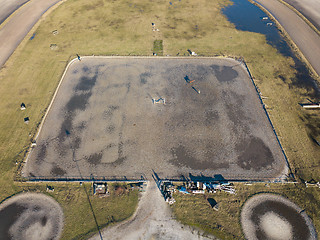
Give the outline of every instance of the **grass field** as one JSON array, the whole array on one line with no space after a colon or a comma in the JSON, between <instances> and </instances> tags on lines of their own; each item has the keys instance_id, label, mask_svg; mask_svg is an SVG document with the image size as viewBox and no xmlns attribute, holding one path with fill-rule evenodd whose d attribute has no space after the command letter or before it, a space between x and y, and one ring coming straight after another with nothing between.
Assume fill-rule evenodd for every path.
<instances>
[{"instance_id":1,"label":"grass field","mask_svg":"<svg viewBox=\"0 0 320 240\"><path fill-rule=\"evenodd\" d=\"M165 2L158 0L121 0L117 1L95 0L89 2L84 0L69 0L63 3L35 27L0 71L0 142L0 200L23 190L43 191L45 185L13 182L18 165L23 159L25 151L30 144L43 117L68 61L77 55L135 55L152 56L155 40L162 39L163 55L187 55L188 48L200 55L209 56L221 56L244 57L263 96L268 98L264 100L276 130L287 155L292 169L298 179L319 181L320 171L320 147L312 140L320 137L320 111L304 111L298 104L312 95L312 91L295 85L295 72L292 59L282 56L274 48L267 44L264 36L255 33L238 31L220 12L221 7L231 3L226 0L209 1L205 0L188 0ZM75 238L94 229L94 222L86 222L81 219L89 210L84 192L78 187L71 184L56 192L55 197L65 210L67 228L75 229L73 233L64 232L65 239ZM297 203L304 205L306 195L310 204L306 205L306 211L311 215L318 231L320 234L319 207L316 202L320 202L319 189L310 190L298 185L296 189L288 185L276 185L273 191L282 192ZM247 196L263 190L257 185L250 187L240 185L237 197L241 194L240 202L234 202L234 214L224 213L223 231L218 230L222 237L229 235L227 222L233 222L231 235L238 236L240 229L238 222L239 207ZM200 215L201 220L197 225L208 226L208 218ZM174 211L179 217L185 210L182 205ZM75 197L68 200L64 198L69 190ZM27 109L23 111L19 110L22 101L26 104ZM212 224L220 224L218 218L211 218ZM160 31L152 32L152 21ZM24 117L30 117L29 125L23 122ZM229 196L219 195L224 200L229 202ZM191 223L195 220L186 218L185 222ZM102 217L107 210L98 211ZM97 207L105 200L97 200ZM51 49L50 44L56 44L57 48ZM132 200L132 210L137 200ZM53 34L53 30L58 30L58 34ZM35 33L33 40L28 39ZM198 198L200 207L202 200ZM315 204L319 208L313 208Z\"/></svg>"},{"instance_id":2,"label":"grass field","mask_svg":"<svg viewBox=\"0 0 320 240\"><path fill-rule=\"evenodd\" d=\"M16 194L23 192L29 192L44 193L54 198L62 207L64 214L64 227L62 237L61 239L85 239L89 236L97 232L97 228L94 217L96 218L98 224L101 229L106 226L126 219L132 215L138 203L138 189L131 190L129 185L123 184L112 184L108 185L110 195L104 198L93 195L92 184L90 183L84 183L81 185L78 183L21 183L17 182L11 186L10 193L13 192ZM47 184L55 189L53 192L46 192ZM88 194L92 208L90 206L86 195ZM5 200L3 197L1 201Z\"/></svg>"},{"instance_id":3,"label":"grass field","mask_svg":"<svg viewBox=\"0 0 320 240\"><path fill-rule=\"evenodd\" d=\"M258 183L251 185L237 183L235 186L237 193L233 195L225 192L218 192L214 194L198 195L184 195L180 193L176 193L174 196L176 202L173 206L173 211L177 217L178 220L185 224L200 228L207 232L212 234L221 239L245 239L240 227L240 214L242 206L249 197L259 193L276 193L288 198L292 201L299 205L302 209L306 209L306 213L313 219L314 226L319 226L320 220L319 215L320 209L320 205L318 200L320 196L319 189L315 187L304 188L298 184L290 184ZM213 198L219 205L219 212L212 209L207 200L207 198ZM319 227L317 229L319 234Z\"/></svg>"}]
</instances>

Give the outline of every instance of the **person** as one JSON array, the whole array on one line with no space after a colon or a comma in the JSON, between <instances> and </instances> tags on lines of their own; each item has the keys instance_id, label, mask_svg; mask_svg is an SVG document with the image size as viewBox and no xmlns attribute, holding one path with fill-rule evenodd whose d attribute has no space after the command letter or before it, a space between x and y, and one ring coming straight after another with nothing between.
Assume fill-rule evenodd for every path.
<instances>
[{"instance_id":1,"label":"person","mask_svg":"<svg viewBox=\"0 0 320 240\"><path fill-rule=\"evenodd\" d=\"M81 59L79 55L77 54L76 54L79 61L81 61Z\"/></svg>"}]
</instances>

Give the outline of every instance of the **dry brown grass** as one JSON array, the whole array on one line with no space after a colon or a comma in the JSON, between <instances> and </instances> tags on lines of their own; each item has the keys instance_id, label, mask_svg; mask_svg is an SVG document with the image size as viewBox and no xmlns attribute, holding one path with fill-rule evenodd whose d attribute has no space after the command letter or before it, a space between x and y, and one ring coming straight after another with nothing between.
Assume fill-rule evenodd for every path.
<instances>
[{"instance_id":1,"label":"dry brown grass","mask_svg":"<svg viewBox=\"0 0 320 240\"><path fill-rule=\"evenodd\" d=\"M26 189L13 180L16 168L16 161L22 161L25 151L28 147L47 108L67 63L77 53L81 55L152 55L154 40L163 39L163 55L185 55L188 48L204 56L223 56L244 57L263 96L269 97L265 101L271 118L296 176L306 180L313 178L319 181L320 171L320 149L310 137L320 137L320 111L304 111L298 104L310 96L310 90L298 86L292 83L295 76L292 59L283 56L275 49L266 43L265 37L259 34L237 31L220 12L220 8L230 3L224 0L213 1L201 0L194 1L190 0L175 1L172 7L168 2L140 0L122 0L118 1L94 0L89 2L84 0L68 0L46 17L40 26L33 29L18 49L0 71L0 150L1 154L0 159L0 200ZM70 206L69 217L74 219L78 234L86 232L90 227L82 220L89 208L84 207L87 203L76 186L69 185L55 197L63 205ZM311 208L320 199L319 192L301 187L295 188L277 184L275 191L286 193L299 204L304 204L304 198L310 199L311 206L306 206L319 231L319 215ZM227 234L239 236L238 209L246 197L260 190L258 184L253 191L246 187L242 187L240 203L234 203L231 215L220 216L225 221L233 225L231 229L228 224L224 230ZM68 188L79 192L71 200L63 199ZM26 188L35 191L43 189L43 184L35 184ZM151 28L151 22L155 22L160 32L154 33ZM26 103L27 109L23 112L19 108L21 102ZM219 195L223 201L231 201L230 196ZM57 44L58 50L50 50L50 44ZM27 115L31 120L27 126L23 120ZM202 226L208 226L207 220L199 220ZM209 220L218 224L220 217ZM31 42L28 38L35 32L35 37ZM53 35L52 30L59 30L59 35Z\"/></svg>"}]
</instances>

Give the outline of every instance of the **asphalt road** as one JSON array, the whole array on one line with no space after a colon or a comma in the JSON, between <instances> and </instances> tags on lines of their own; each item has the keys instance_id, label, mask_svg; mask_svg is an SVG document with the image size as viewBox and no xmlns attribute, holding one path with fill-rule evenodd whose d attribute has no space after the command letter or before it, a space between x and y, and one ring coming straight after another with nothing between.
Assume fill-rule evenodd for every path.
<instances>
[{"instance_id":1,"label":"asphalt road","mask_svg":"<svg viewBox=\"0 0 320 240\"><path fill-rule=\"evenodd\" d=\"M319 59L320 53L320 36L303 20L292 10L277 0L254 0L259 3L273 15L287 32L309 62L317 73L320 76L320 63Z\"/></svg>"},{"instance_id":2,"label":"asphalt road","mask_svg":"<svg viewBox=\"0 0 320 240\"><path fill-rule=\"evenodd\" d=\"M32 0L26 4L19 9L12 18L1 27L0 32L0 67L2 67L7 60L12 54L18 46L34 25L47 10L61 0L45 0L47 1L39 0ZM4 16L3 10L1 10L0 14Z\"/></svg>"},{"instance_id":3,"label":"asphalt road","mask_svg":"<svg viewBox=\"0 0 320 240\"><path fill-rule=\"evenodd\" d=\"M319 31L320 29L320 0L283 0L292 6L306 17Z\"/></svg>"},{"instance_id":4,"label":"asphalt road","mask_svg":"<svg viewBox=\"0 0 320 240\"><path fill-rule=\"evenodd\" d=\"M25 3L29 1L30 0L0 0L0 25L15 11Z\"/></svg>"}]
</instances>

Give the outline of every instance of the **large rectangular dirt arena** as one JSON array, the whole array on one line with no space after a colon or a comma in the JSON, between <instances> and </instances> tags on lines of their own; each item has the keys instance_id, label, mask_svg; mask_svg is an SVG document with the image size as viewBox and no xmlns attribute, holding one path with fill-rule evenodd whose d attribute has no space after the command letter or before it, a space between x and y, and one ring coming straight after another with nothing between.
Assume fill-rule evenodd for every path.
<instances>
[{"instance_id":1,"label":"large rectangular dirt arena","mask_svg":"<svg viewBox=\"0 0 320 240\"><path fill-rule=\"evenodd\" d=\"M253 84L242 64L232 59L210 58L172 58L88 57L72 63L68 68L37 138L37 145L31 150L23 170L23 176L49 177L117 177L138 178L151 175L154 170L160 177L173 177L203 174L208 177L220 173L224 178L241 179L267 179L277 177L286 172L285 159Z\"/></svg>"}]
</instances>

